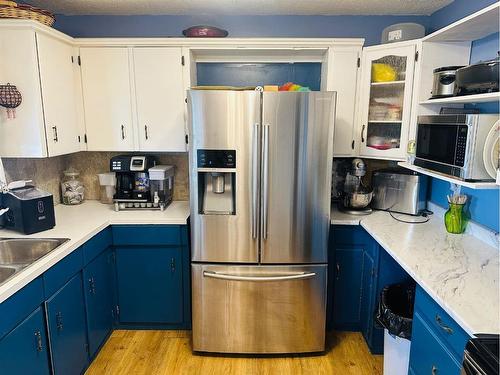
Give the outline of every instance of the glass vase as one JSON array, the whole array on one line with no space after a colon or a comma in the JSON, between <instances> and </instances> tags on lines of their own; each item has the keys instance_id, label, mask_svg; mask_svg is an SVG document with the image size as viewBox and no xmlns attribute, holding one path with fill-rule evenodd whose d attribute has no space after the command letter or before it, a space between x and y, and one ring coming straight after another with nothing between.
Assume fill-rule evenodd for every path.
<instances>
[{"instance_id":1,"label":"glass vase","mask_svg":"<svg viewBox=\"0 0 500 375\"><path fill-rule=\"evenodd\" d=\"M456 234L460 234L464 232L467 224L467 219L466 215L464 211L464 204L449 203L449 208L445 214L444 218L445 220L445 224L446 230L450 233Z\"/></svg>"}]
</instances>

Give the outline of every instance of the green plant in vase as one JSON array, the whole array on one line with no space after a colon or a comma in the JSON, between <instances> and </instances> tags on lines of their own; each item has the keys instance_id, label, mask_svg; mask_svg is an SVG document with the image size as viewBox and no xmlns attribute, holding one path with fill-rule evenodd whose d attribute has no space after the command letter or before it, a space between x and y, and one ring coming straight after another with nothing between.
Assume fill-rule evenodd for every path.
<instances>
[{"instance_id":1,"label":"green plant in vase","mask_svg":"<svg viewBox=\"0 0 500 375\"><path fill-rule=\"evenodd\" d=\"M444 218L446 230L450 233L456 234L460 234L464 232L466 228L468 220L467 214L464 209L467 200L467 196L463 195L455 195L451 196L447 196L449 204L449 208L445 214Z\"/></svg>"}]
</instances>

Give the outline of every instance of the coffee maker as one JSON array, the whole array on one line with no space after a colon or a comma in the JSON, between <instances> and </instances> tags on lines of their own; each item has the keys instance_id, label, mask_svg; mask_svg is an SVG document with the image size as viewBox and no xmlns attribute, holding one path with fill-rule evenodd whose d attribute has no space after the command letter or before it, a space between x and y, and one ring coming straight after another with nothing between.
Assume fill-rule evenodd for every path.
<instances>
[{"instance_id":1,"label":"coffee maker","mask_svg":"<svg viewBox=\"0 0 500 375\"><path fill-rule=\"evenodd\" d=\"M116 192L113 198L116 211L127 209L153 209L153 203L151 195L148 170L156 164L155 160L152 156L146 155L119 155L111 158L110 163L110 171L116 173Z\"/></svg>"}]
</instances>

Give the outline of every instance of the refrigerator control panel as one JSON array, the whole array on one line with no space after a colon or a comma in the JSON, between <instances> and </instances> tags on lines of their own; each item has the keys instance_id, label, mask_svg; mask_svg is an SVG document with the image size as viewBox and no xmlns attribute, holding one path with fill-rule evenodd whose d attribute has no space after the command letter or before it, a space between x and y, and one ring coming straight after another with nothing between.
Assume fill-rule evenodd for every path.
<instances>
[{"instance_id":1,"label":"refrigerator control panel","mask_svg":"<svg viewBox=\"0 0 500 375\"><path fill-rule=\"evenodd\" d=\"M197 152L197 168L236 168L236 150L216 150L199 149Z\"/></svg>"}]
</instances>

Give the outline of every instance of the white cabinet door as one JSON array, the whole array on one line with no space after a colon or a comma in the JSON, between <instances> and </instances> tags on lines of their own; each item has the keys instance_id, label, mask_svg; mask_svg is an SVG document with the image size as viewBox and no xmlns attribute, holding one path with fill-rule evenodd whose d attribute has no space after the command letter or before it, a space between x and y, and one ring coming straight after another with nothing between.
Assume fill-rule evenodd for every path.
<instances>
[{"instance_id":1,"label":"white cabinet door","mask_svg":"<svg viewBox=\"0 0 500 375\"><path fill-rule=\"evenodd\" d=\"M137 106L137 118L138 134L140 150L145 151L158 151L181 152L186 151L185 136L184 100L185 96L182 75L182 68L181 59L182 55L181 48L158 47L158 48L133 48L135 80L135 94Z\"/></svg>"},{"instance_id":2,"label":"white cabinet door","mask_svg":"<svg viewBox=\"0 0 500 375\"><path fill-rule=\"evenodd\" d=\"M84 112L87 135L87 147L89 151L134 151L134 143L131 86L128 48L124 47L80 47L82 83L84 104Z\"/></svg>"},{"instance_id":3,"label":"white cabinet door","mask_svg":"<svg viewBox=\"0 0 500 375\"><path fill-rule=\"evenodd\" d=\"M360 156L374 158L397 160L405 160L410 122L411 104L416 46L411 43L399 43L396 45L368 47L363 50L362 76L360 110L359 109L361 139Z\"/></svg>"},{"instance_id":4,"label":"white cabinet door","mask_svg":"<svg viewBox=\"0 0 500 375\"><path fill-rule=\"evenodd\" d=\"M73 47L69 44L43 34L37 34L37 42L43 105L48 152L49 157L80 151L78 120L77 122L75 78L74 74L75 64L73 53Z\"/></svg>"},{"instance_id":5,"label":"white cabinet door","mask_svg":"<svg viewBox=\"0 0 500 375\"><path fill-rule=\"evenodd\" d=\"M35 34L33 30L2 29L0 31L0 84L8 84L15 85L22 95L23 99L21 104L16 110L16 118L7 118L6 108L0 107L0 157L46 157L47 153L40 86Z\"/></svg>"},{"instance_id":6,"label":"white cabinet door","mask_svg":"<svg viewBox=\"0 0 500 375\"><path fill-rule=\"evenodd\" d=\"M328 89L337 92L336 110L334 134L334 142L333 153L335 157L344 157L355 156L357 147L355 133L356 128L355 121L356 90L358 79L358 73L359 69L357 63L360 51L352 49L350 50L334 50L332 54L332 82Z\"/></svg>"}]
</instances>

